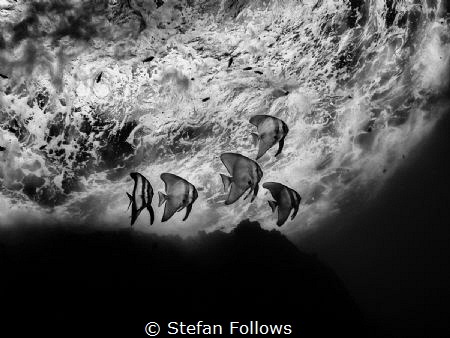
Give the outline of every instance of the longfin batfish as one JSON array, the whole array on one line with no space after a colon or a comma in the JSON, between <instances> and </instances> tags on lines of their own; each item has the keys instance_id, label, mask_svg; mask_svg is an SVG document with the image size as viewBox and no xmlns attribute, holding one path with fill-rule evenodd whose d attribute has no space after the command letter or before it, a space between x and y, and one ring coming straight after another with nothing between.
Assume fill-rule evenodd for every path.
<instances>
[{"instance_id":1,"label":"longfin batfish","mask_svg":"<svg viewBox=\"0 0 450 338\"><path fill-rule=\"evenodd\" d=\"M293 220L297 214L299 206L301 200L301 196L294 190L282 184L274 182L267 182L263 184L263 188L269 190L271 194L275 201L268 201L273 213L278 206L278 216L277 225L280 227L285 223L290 214L293 209L294 211L291 216L291 220Z\"/></svg>"},{"instance_id":2,"label":"longfin batfish","mask_svg":"<svg viewBox=\"0 0 450 338\"><path fill-rule=\"evenodd\" d=\"M259 146L258 153L256 159L258 159L264 155L269 149L277 143L279 143L279 148L275 156L278 156L281 152L284 146L284 142L285 138L289 131L289 129L285 122L278 118L268 115L256 115L251 117L249 122L257 127L258 134L252 133L252 135L259 142Z\"/></svg>"},{"instance_id":3,"label":"longfin batfish","mask_svg":"<svg viewBox=\"0 0 450 338\"><path fill-rule=\"evenodd\" d=\"M130 202L128 208L132 207L131 222L131 226L133 225L138 217L142 210L146 208L149 212L150 216L150 224L152 225L154 221L154 211L151 205L152 199L154 194L152 186L148 180L141 174L136 172L133 172L129 174L134 181L134 186L132 194L127 193L128 198L129 196Z\"/></svg>"},{"instance_id":4,"label":"longfin batfish","mask_svg":"<svg viewBox=\"0 0 450 338\"><path fill-rule=\"evenodd\" d=\"M166 202L162 219L163 223L172 217L174 213L180 211L186 207L186 213L183 222L187 219L192 209L192 205L198 197L198 193L194 185L193 185L184 179L171 173L164 173L159 177L164 181L165 185L166 194L159 192L159 206Z\"/></svg>"},{"instance_id":5,"label":"longfin batfish","mask_svg":"<svg viewBox=\"0 0 450 338\"><path fill-rule=\"evenodd\" d=\"M249 192L244 199L248 198L253 191L252 203L255 198L259 189L259 183L263 175L263 173L258 163L242 155L235 153L223 153L220 157L222 162L227 169L231 177L221 174L220 173L225 191L230 187L230 191L224 204L228 205L234 203L250 188Z\"/></svg>"}]
</instances>

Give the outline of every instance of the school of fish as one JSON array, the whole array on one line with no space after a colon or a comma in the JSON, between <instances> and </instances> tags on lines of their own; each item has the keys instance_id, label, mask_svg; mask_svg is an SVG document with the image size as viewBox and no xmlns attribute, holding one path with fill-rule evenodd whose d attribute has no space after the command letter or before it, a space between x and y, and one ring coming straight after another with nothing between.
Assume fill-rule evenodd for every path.
<instances>
[{"instance_id":1,"label":"school of fish","mask_svg":"<svg viewBox=\"0 0 450 338\"><path fill-rule=\"evenodd\" d=\"M229 191L224 205L231 205L241 198L248 191L244 200L253 195L250 202L254 202L259 190L259 184L263 176L263 171L257 162L268 150L278 143L279 147L275 157L282 153L285 138L289 131L287 124L279 118L269 115L256 115L250 118L249 122L257 127L257 133L252 133L253 140L259 145L256 161L237 153L228 152L219 155L230 176L220 174L225 191ZM198 192L195 186L183 178L171 173L164 173L159 176L165 185L165 193L159 192L159 207L165 203L164 211L161 222L169 220L174 214L186 208L186 213L182 221L187 219L198 196ZM291 221L296 217L301 199L300 194L293 189L277 182L266 182L262 186L270 192L274 200L269 200L268 204L274 213L278 207L278 216L276 224L280 227L285 223L292 211ZM132 209L131 218L131 227L135 222L141 211L146 208L150 215L150 226L154 221L154 213L151 203L154 195L152 185L145 176L139 173L133 172L129 174L135 183L131 194L127 192Z\"/></svg>"}]
</instances>

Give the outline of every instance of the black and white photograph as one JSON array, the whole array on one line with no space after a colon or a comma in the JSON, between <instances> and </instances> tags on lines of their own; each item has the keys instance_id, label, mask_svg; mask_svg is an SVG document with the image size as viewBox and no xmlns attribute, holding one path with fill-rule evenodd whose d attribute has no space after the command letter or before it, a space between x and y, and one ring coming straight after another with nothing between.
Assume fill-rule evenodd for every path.
<instances>
[{"instance_id":1,"label":"black and white photograph","mask_svg":"<svg viewBox=\"0 0 450 338\"><path fill-rule=\"evenodd\" d=\"M117 337L196 336L381 337L450 337L450 1L441 0L0 0L0 337Z\"/></svg>"}]
</instances>

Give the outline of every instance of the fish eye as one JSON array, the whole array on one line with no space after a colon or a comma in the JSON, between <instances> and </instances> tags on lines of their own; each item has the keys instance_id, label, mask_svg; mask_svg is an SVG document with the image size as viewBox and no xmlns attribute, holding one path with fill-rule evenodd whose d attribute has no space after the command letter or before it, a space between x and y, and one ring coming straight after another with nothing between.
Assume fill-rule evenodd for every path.
<instances>
[{"instance_id":1,"label":"fish eye","mask_svg":"<svg viewBox=\"0 0 450 338\"><path fill-rule=\"evenodd\" d=\"M248 182L249 185L252 185L252 181L250 179Z\"/></svg>"}]
</instances>

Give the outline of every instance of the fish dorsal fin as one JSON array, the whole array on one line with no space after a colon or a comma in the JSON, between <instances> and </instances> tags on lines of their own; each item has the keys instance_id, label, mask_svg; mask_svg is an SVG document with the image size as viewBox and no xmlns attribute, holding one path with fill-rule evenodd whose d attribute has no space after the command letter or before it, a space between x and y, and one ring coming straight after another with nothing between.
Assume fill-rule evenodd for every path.
<instances>
[{"instance_id":1,"label":"fish dorsal fin","mask_svg":"<svg viewBox=\"0 0 450 338\"><path fill-rule=\"evenodd\" d=\"M233 176L233 169L235 165L236 162L240 159L245 158L245 157L239 154L235 153L224 153L220 155L220 157L223 164L224 164L231 176Z\"/></svg>"},{"instance_id":2,"label":"fish dorsal fin","mask_svg":"<svg viewBox=\"0 0 450 338\"><path fill-rule=\"evenodd\" d=\"M250 118L249 122L257 127L258 127L260 123L269 117L271 116L265 115L255 115Z\"/></svg>"},{"instance_id":3,"label":"fish dorsal fin","mask_svg":"<svg viewBox=\"0 0 450 338\"><path fill-rule=\"evenodd\" d=\"M136 172L132 172L131 174L130 172L130 177L136 182L140 176L142 182L146 182L152 189L152 186L149 181L143 174Z\"/></svg>"},{"instance_id":4,"label":"fish dorsal fin","mask_svg":"<svg viewBox=\"0 0 450 338\"><path fill-rule=\"evenodd\" d=\"M171 191L173 186L179 182L182 181L188 184L191 184L179 176L169 173L164 173L160 175L161 179L164 181L165 185L165 189L167 194L170 194L170 190Z\"/></svg>"},{"instance_id":5,"label":"fish dorsal fin","mask_svg":"<svg viewBox=\"0 0 450 338\"><path fill-rule=\"evenodd\" d=\"M267 182L263 184L263 188L269 190L275 200L278 201L280 195L282 191L282 190L286 188L285 186L279 183L275 182Z\"/></svg>"}]
</instances>

